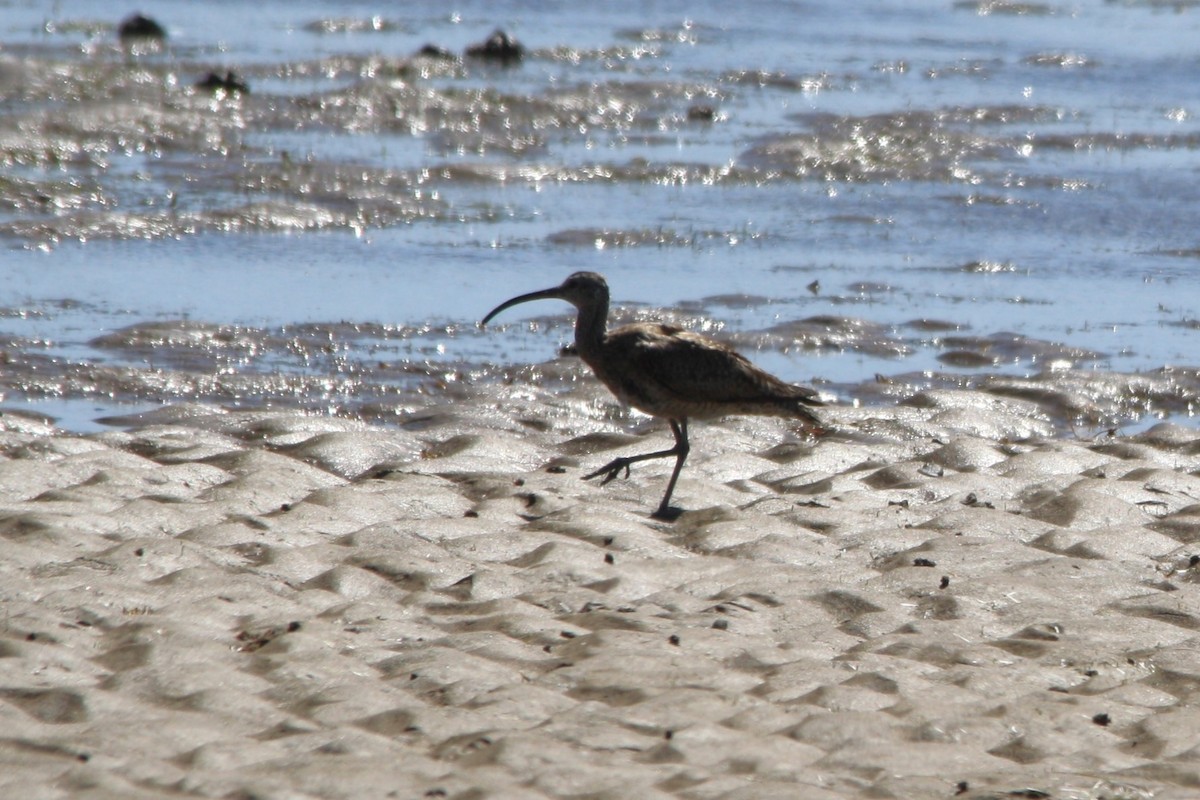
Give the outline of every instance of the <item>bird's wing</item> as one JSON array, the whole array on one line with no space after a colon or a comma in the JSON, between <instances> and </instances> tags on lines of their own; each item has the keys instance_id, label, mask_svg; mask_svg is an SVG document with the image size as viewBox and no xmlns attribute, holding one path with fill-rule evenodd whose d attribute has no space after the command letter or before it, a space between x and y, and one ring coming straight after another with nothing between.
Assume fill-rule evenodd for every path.
<instances>
[{"instance_id":1,"label":"bird's wing","mask_svg":"<svg viewBox=\"0 0 1200 800\"><path fill-rule=\"evenodd\" d=\"M755 403L785 396L807 405L821 405L817 391L784 382L755 366L746 358L720 342L673 326L658 324L641 324L623 327L611 333L609 344L632 369L645 380L653 381L667 393L699 403Z\"/></svg>"}]
</instances>

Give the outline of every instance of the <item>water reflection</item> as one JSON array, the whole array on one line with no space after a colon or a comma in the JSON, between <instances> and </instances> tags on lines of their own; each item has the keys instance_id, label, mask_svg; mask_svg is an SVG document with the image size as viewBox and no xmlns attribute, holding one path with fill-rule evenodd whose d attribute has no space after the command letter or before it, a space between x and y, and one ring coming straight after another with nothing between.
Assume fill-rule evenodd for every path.
<instances>
[{"instance_id":1,"label":"water reflection","mask_svg":"<svg viewBox=\"0 0 1200 800\"><path fill-rule=\"evenodd\" d=\"M6 401L132 403L189 397L239 404L283 402L363 414L416 397L504 380L552 357L567 336L564 318L545 317L484 340L470 326L499 297L558 281L574 268L606 272L626 317L654 316L725 337L791 381L821 381L849 401L887 400L935 386L996 387L1032 380L1054 418L1129 421L1155 413L1190 414L1190 372L1194 352L1196 308L1188 288L1195 267L1193 155L1200 142L1187 59L1197 22L1133 2L1073 10L1019 3L967 3L934 17L917 7L766 4L761 19L732 23L718 3L661 4L639 20L603 7L553 19L526 5L467 4L453 15L430 3L385 16L364 3L210 7L163 3L166 38L139 52L120 42L105 6L45 12L24 5L5 18L0 66L0 237L11 250L3 317ZM522 46L519 60L468 58L467 48L487 40L500 17ZM1153 53L1116 34L1132 24L1155 34ZM1076 393L1086 401L1050 400L1055 393Z\"/></svg>"}]
</instances>

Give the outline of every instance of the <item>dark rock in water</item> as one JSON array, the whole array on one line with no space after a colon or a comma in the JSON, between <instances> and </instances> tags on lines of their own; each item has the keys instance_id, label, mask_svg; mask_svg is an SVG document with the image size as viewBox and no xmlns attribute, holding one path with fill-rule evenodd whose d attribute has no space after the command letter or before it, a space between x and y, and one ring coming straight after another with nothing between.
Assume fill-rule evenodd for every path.
<instances>
[{"instance_id":1,"label":"dark rock in water","mask_svg":"<svg viewBox=\"0 0 1200 800\"><path fill-rule=\"evenodd\" d=\"M418 56L432 58L450 60L455 58L454 54L442 47L432 44L425 44L417 53Z\"/></svg>"},{"instance_id":2,"label":"dark rock in water","mask_svg":"<svg viewBox=\"0 0 1200 800\"><path fill-rule=\"evenodd\" d=\"M711 122L715 121L717 114L716 110L710 105L691 105L687 111L687 120L694 122Z\"/></svg>"},{"instance_id":3,"label":"dark rock in water","mask_svg":"<svg viewBox=\"0 0 1200 800\"><path fill-rule=\"evenodd\" d=\"M224 76L214 72L210 72L194 85L198 89L208 90L214 92L221 90L228 92L237 92L246 94L250 92L249 86L233 71L227 71Z\"/></svg>"},{"instance_id":4,"label":"dark rock in water","mask_svg":"<svg viewBox=\"0 0 1200 800\"><path fill-rule=\"evenodd\" d=\"M483 42L468 47L465 53L468 57L491 60L506 64L510 64L521 60L524 55L524 46L501 29L497 29Z\"/></svg>"},{"instance_id":5,"label":"dark rock in water","mask_svg":"<svg viewBox=\"0 0 1200 800\"><path fill-rule=\"evenodd\" d=\"M156 21L139 13L136 13L122 20L118 27L118 36L122 41L134 39L144 39L165 40L167 36L166 30Z\"/></svg>"}]
</instances>

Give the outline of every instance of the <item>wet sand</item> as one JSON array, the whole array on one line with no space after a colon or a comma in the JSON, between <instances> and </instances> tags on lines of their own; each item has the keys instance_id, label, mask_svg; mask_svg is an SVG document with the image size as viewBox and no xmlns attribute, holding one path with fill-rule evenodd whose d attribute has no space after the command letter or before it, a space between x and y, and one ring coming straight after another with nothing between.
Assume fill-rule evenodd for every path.
<instances>
[{"instance_id":1,"label":"wet sand","mask_svg":"<svg viewBox=\"0 0 1200 800\"><path fill-rule=\"evenodd\" d=\"M664 425L628 417L592 381L551 391L517 381L413 408L399 429L293 411L225 411L214 406L170 405L106 432L79 435L15 413L0 415L0 596L5 604L0 640L0 795L34 798L254 797L259 798L711 798L976 797L1194 797L1200 785L1196 703L1200 698L1200 601L1195 542L1200 536L1200 432L1166 423L1134 436L1062 437L1031 401L970 391L928 391L900 404L830 408L831 433L814 443L778 420L738 419L694 427L692 455L674 500L687 510L674 524L650 520L670 464L640 464L629 478L602 487L579 477L619 453L658 449L668 440Z\"/></svg>"}]
</instances>

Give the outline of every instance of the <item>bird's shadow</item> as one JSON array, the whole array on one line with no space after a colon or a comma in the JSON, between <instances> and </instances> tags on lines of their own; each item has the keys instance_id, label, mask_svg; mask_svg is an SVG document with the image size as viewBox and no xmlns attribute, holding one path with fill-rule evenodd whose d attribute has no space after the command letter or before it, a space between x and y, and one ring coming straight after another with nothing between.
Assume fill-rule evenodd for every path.
<instances>
[{"instance_id":1,"label":"bird's shadow","mask_svg":"<svg viewBox=\"0 0 1200 800\"><path fill-rule=\"evenodd\" d=\"M667 522L674 522L678 520L680 516L684 513L685 509L674 506L669 506L665 508L660 508L650 515L651 519Z\"/></svg>"}]
</instances>

